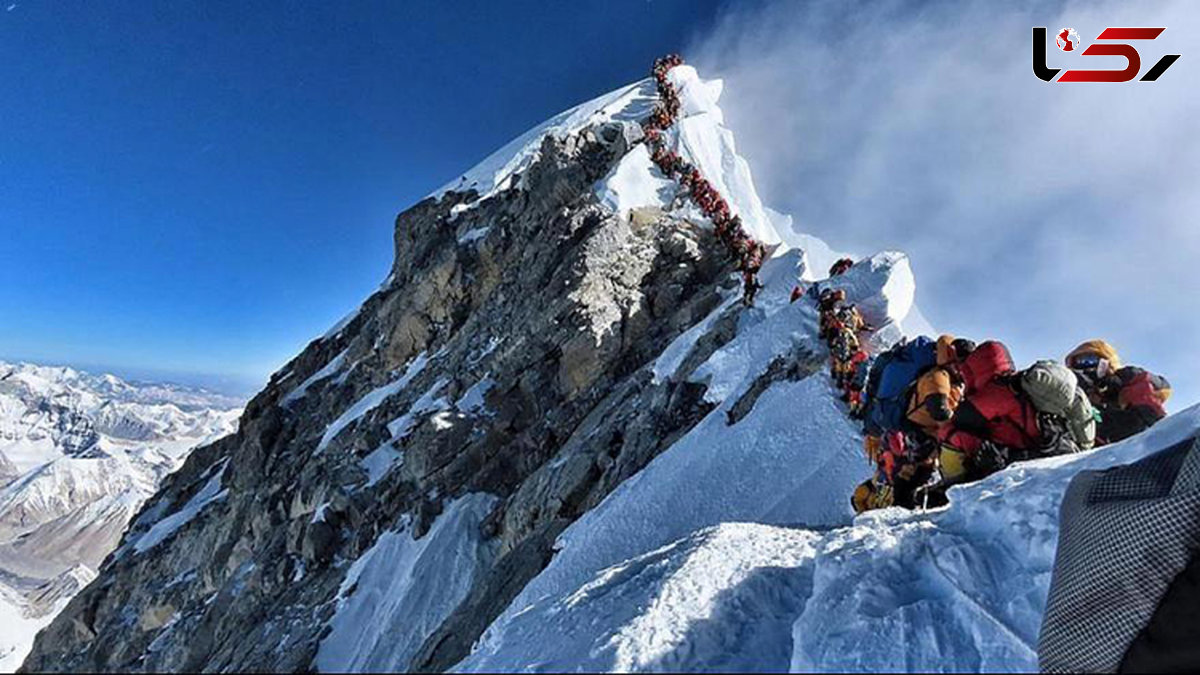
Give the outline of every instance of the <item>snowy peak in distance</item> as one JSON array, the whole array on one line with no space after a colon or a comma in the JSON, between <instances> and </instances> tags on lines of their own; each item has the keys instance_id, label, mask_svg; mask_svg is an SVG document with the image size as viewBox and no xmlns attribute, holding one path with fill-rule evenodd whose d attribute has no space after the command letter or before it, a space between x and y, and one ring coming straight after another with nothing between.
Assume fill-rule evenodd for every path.
<instances>
[{"instance_id":1,"label":"snowy peak in distance","mask_svg":"<svg viewBox=\"0 0 1200 675\"><path fill-rule=\"evenodd\" d=\"M178 385L129 382L112 375L94 375L71 368L0 362L0 673L14 669L31 646L34 634L92 579L104 558L111 552L143 502L158 489L160 481L179 466L191 450L235 432L242 404L232 397Z\"/></svg>"},{"instance_id":2,"label":"snowy peak in distance","mask_svg":"<svg viewBox=\"0 0 1200 675\"><path fill-rule=\"evenodd\" d=\"M232 410L244 405L245 399L200 388L170 383L146 382L127 380L111 374L96 375L65 366L47 366L28 363L7 363L0 360L0 382L12 381L20 383L35 393L63 395L72 393L91 394L109 401L153 405L171 404L184 411L197 410Z\"/></svg>"}]
</instances>

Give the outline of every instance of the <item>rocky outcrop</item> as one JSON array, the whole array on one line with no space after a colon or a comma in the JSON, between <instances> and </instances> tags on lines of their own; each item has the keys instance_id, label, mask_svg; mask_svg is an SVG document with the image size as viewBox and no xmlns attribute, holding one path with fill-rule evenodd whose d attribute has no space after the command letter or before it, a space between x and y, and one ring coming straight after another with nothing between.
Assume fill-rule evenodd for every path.
<instances>
[{"instance_id":1,"label":"rocky outcrop","mask_svg":"<svg viewBox=\"0 0 1200 675\"><path fill-rule=\"evenodd\" d=\"M442 670L459 661L490 622L551 558L556 535L686 432L714 407L704 399L705 387L686 378L704 357L683 358L673 377L656 378L651 365L667 346L738 292L732 266L707 228L651 208L618 215L600 205L591 189L641 137L636 123L601 122L564 138L546 135L534 162L504 189L486 196L455 191L417 203L396 220L396 260L387 282L347 321L303 350L247 407L237 434L194 452L142 511L98 576L40 636L24 667L29 671L311 670L332 616L356 591L354 565L386 532L421 539L451 501L477 492L493 496L495 506L476 526L490 553L461 602L439 624L421 632L409 669ZM689 349L710 353L731 337L741 307L726 305L720 321ZM772 377L801 377L783 366Z\"/></svg>"}]
</instances>

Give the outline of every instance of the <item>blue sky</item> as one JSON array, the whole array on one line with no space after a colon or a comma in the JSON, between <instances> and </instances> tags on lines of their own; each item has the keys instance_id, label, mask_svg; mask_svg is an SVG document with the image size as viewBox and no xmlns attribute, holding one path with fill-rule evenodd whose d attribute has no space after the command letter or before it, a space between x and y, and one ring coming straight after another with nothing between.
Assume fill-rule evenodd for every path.
<instances>
[{"instance_id":1,"label":"blue sky","mask_svg":"<svg viewBox=\"0 0 1200 675\"><path fill-rule=\"evenodd\" d=\"M615 3L470 3L458 8L442 2L108 2L100 3L5 0L0 12L0 356L110 368L145 376L215 374L243 384L259 382L373 291L390 266L394 215L529 127L563 109L644 76L656 54L681 47L687 36L711 25L717 7L681 0Z\"/></svg>"},{"instance_id":2,"label":"blue sky","mask_svg":"<svg viewBox=\"0 0 1200 675\"><path fill-rule=\"evenodd\" d=\"M1080 339L1108 336L1133 360L1168 374L1177 385L1176 406L1200 400L1191 351L1200 339L1200 311L1192 266L1200 256L1195 179L1200 167L1200 98L1189 51L1200 34L1199 5L1183 0L1145 2L921 2L914 0L712 3L676 1L469 4L376 2L325 3L53 3L6 0L0 10L0 356L250 389L373 291L389 269L393 216L516 135L565 108L644 76L654 56L680 48L705 74L728 80L722 106L768 204L796 216L799 227L859 255L892 246L912 254L923 312L941 329L1009 342L1020 361L1062 354ZM1166 25L1169 31L1145 53L1180 52L1185 57L1155 84L1050 86L1031 76L1029 28L1062 24L1089 38L1108 25Z\"/></svg>"}]
</instances>

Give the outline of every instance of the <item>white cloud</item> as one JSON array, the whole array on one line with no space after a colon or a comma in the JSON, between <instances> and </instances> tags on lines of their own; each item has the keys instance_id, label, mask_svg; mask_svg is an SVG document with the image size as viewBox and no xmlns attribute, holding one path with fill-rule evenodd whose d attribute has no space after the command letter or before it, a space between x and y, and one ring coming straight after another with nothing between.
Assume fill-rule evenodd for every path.
<instances>
[{"instance_id":1,"label":"white cloud","mask_svg":"<svg viewBox=\"0 0 1200 675\"><path fill-rule=\"evenodd\" d=\"M1200 101L1189 49L1200 35L1200 5L1184 0L1127 5L1115 3L1050 3L784 2L731 11L686 54L705 71L728 77L722 106L768 204L797 216L797 228L823 236L838 248L866 253L898 246L913 256L924 312L939 328L1008 341L1019 360L1061 355L1082 339L1106 336L1131 360L1164 372L1175 384L1179 403L1200 401L1200 384L1189 353L1200 341L1200 286L1193 268L1200 259L1200 228L1194 222L1200 203L1194 184L1200 175L1200 136L1194 132ZM1166 26L1168 30L1152 43L1139 43L1145 72L1164 52L1184 55L1157 83L1099 84L1044 83L1031 73L1031 27L1076 28L1086 44L1106 26ZM1051 67L1120 68L1122 59L1062 53L1050 45Z\"/></svg>"}]
</instances>

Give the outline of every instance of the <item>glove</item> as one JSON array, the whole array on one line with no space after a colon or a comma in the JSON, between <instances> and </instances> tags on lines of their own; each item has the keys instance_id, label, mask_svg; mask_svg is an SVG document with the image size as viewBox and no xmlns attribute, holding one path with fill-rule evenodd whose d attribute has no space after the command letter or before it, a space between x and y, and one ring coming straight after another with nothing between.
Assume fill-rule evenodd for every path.
<instances>
[{"instance_id":1,"label":"glove","mask_svg":"<svg viewBox=\"0 0 1200 675\"><path fill-rule=\"evenodd\" d=\"M894 503L894 495L893 488L889 485L885 484L877 485L875 493L871 497L869 501L872 509L881 509L891 507Z\"/></svg>"},{"instance_id":2,"label":"glove","mask_svg":"<svg viewBox=\"0 0 1200 675\"><path fill-rule=\"evenodd\" d=\"M973 462L976 470L986 475L1002 470L1008 463L1009 459L1007 449L990 441L984 441L975 455Z\"/></svg>"}]
</instances>

